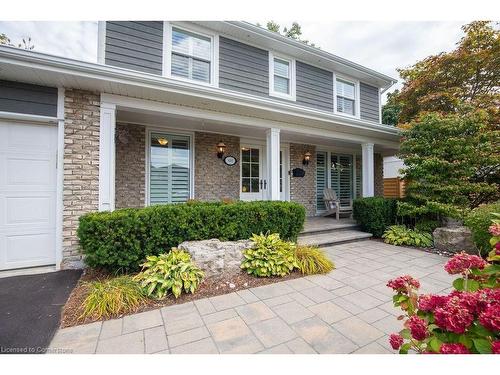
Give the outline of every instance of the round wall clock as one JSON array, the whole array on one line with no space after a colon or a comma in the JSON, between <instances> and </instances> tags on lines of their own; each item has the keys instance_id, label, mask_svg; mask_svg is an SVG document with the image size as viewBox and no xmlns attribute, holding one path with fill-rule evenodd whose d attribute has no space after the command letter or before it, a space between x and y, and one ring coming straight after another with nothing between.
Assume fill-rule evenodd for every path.
<instances>
[{"instance_id":1,"label":"round wall clock","mask_svg":"<svg viewBox=\"0 0 500 375\"><path fill-rule=\"evenodd\" d=\"M226 156L223 160L226 165L231 166L235 165L237 163L237 159L233 156Z\"/></svg>"}]
</instances>

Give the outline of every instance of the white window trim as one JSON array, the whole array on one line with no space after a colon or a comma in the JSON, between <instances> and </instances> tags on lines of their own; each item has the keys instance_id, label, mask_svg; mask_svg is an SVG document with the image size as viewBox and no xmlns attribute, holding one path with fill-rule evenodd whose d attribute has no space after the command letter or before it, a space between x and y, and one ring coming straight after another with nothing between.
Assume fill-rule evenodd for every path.
<instances>
[{"instance_id":1,"label":"white window trim","mask_svg":"<svg viewBox=\"0 0 500 375\"><path fill-rule=\"evenodd\" d=\"M195 151L195 143L194 139L195 135L194 132L183 132L175 129L167 128L146 126L146 133L145 148L146 154L145 167L146 173L145 180L145 205L146 207L151 205L150 200L150 166L151 144L151 133L163 133L173 135L185 136L189 137L190 155L190 190L189 199L194 199L195 194L194 189L195 188L194 183L195 170L194 169L195 165L194 161Z\"/></svg>"},{"instance_id":2,"label":"white window trim","mask_svg":"<svg viewBox=\"0 0 500 375\"><path fill-rule=\"evenodd\" d=\"M196 27L193 25L186 26L181 22L177 22L173 23L168 21L164 21L164 31L163 54L162 74L164 77L181 81L207 86L219 87L219 35L201 27ZM200 35L201 36L209 38L211 42L210 82L204 82L177 76L171 74L172 35L172 27L188 32Z\"/></svg>"},{"instance_id":3,"label":"white window trim","mask_svg":"<svg viewBox=\"0 0 500 375\"><path fill-rule=\"evenodd\" d=\"M269 95L271 96L289 100L296 101L296 63L295 59L289 57L274 53L269 50ZM278 92L274 91L274 59L277 58L289 62L290 80L290 94L285 94Z\"/></svg>"},{"instance_id":4,"label":"white window trim","mask_svg":"<svg viewBox=\"0 0 500 375\"><path fill-rule=\"evenodd\" d=\"M352 78L347 77L343 75L340 75L334 72L333 75L333 86L334 114L347 117L352 118L360 119L360 81ZM355 114L351 115L346 113L340 112L337 109L337 79L348 82L349 83L354 84L355 88Z\"/></svg>"}]
</instances>

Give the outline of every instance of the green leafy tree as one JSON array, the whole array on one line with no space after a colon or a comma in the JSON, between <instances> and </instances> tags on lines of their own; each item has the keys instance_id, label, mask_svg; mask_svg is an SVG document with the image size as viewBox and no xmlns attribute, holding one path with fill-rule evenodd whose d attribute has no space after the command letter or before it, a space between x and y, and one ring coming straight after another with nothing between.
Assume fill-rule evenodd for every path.
<instances>
[{"instance_id":1,"label":"green leafy tree","mask_svg":"<svg viewBox=\"0 0 500 375\"><path fill-rule=\"evenodd\" d=\"M276 22L271 20L266 23L266 28L270 31L275 32L282 35L287 37L301 42L310 46L319 48L315 44L310 42L309 40L301 39L302 34L302 30L300 24L294 21L290 27L285 27L281 31L281 26ZM258 23L257 26L261 26Z\"/></svg>"},{"instance_id":2,"label":"green leafy tree","mask_svg":"<svg viewBox=\"0 0 500 375\"><path fill-rule=\"evenodd\" d=\"M26 50L32 50L34 49L34 45L32 43L31 37L27 37L29 38L23 38L21 43L18 43L17 48L22 48ZM16 47L13 43L12 45L10 38L6 36L7 35L3 33L1 34L0 35L0 44L7 45L12 47Z\"/></svg>"},{"instance_id":3,"label":"green leafy tree","mask_svg":"<svg viewBox=\"0 0 500 375\"><path fill-rule=\"evenodd\" d=\"M468 107L470 110L483 109L489 114L488 122L491 128L498 128L500 121L500 31L497 24L486 21L475 21L462 27L465 34L457 44L456 49L450 52L427 57L408 68L398 70L404 81L403 87L394 100L401 105L401 111L399 117L399 123L406 123L418 118L421 113L426 112L457 113Z\"/></svg>"},{"instance_id":4,"label":"green leafy tree","mask_svg":"<svg viewBox=\"0 0 500 375\"><path fill-rule=\"evenodd\" d=\"M387 93L387 102L383 105L382 110L382 123L388 125L396 126L398 123L401 110L401 105L397 99L399 94L399 90L396 90L392 93Z\"/></svg>"},{"instance_id":5,"label":"green leafy tree","mask_svg":"<svg viewBox=\"0 0 500 375\"><path fill-rule=\"evenodd\" d=\"M489 116L483 109L478 111L452 114L428 113L411 122L402 132L402 141L399 155L405 162L404 177L407 181L407 201L399 203L399 213L404 216L437 215L441 216L462 217L467 211L484 203L499 200L500 177L500 153L498 152L500 143L500 132L489 128Z\"/></svg>"}]
</instances>

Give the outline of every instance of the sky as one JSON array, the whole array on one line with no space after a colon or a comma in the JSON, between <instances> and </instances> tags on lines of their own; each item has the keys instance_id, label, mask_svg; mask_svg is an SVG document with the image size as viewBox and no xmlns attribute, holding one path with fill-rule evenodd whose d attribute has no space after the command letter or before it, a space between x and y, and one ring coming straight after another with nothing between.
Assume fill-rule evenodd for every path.
<instances>
[{"instance_id":1,"label":"sky","mask_svg":"<svg viewBox=\"0 0 500 375\"><path fill-rule=\"evenodd\" d=\"M296 19L302 28L302 38L312 41L323 50L348 59L397 79L400 81L388 93L401 86L401 82L396 69L409 66L427 56L454 49L456 42L462 37L461 25L467 23L450 21L442 22L433 22L355 21L323 21L315 22ZM0 22L0 34L5 33L16 46L24 37L31 36L36 51L93 62L97 62L97 22ZM294 20L276 20L281 26L289 26ZM248 20L254 23L266 24L267 20Z\"/></svg>"}]
</instances>

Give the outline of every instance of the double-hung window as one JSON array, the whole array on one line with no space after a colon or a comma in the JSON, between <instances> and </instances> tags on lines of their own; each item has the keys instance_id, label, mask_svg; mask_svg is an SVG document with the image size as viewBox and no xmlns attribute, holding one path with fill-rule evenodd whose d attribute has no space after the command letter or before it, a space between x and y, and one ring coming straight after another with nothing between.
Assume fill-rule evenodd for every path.
<instances>
[{"instance_id":1,"label":"double-hung window","mask_svg":"<svg viewBox=\"0 0 500 375\"><path fill-rule=\"evenodd\" d=\"M295 99L295 65L294 60L278 57L270 53L270 57L269 61L270 65L270 95L293 100Z\"/></svg>"},{"instance_id":2,"label":"double-hung window","mask_svg":"<svg viewBox=\"0 0 500 375\"><path fill-rule=\"evenodd\" d=\"M212 42L211 38L173 27L172 31L171 67L170 72L171 76L209 83L212 81L211 73L212 69Z\"/></svg>"},{"instance_id":3,"label":"double-hung window","mask_svg":"<svg viewBox=\"0 0 500 375\"><path fill-rule=\"evenodd\" d=\"M356 109L357 106L356 101L356 84L342 79L336 79L336 112L347 114L353 116L357 116Z\"/></svg>"}]
</instances>

